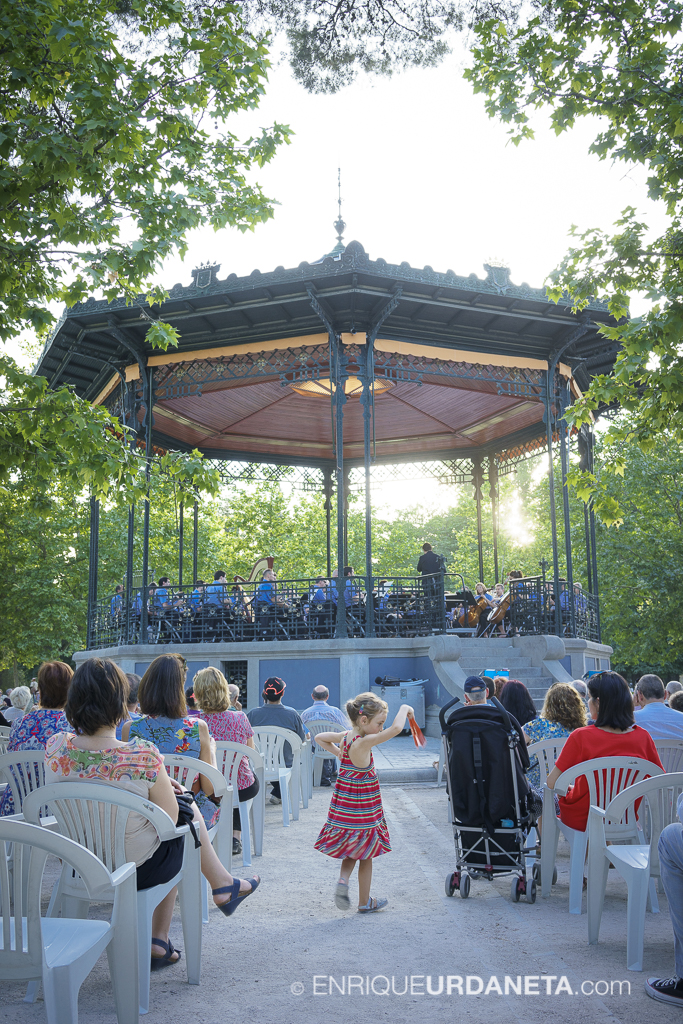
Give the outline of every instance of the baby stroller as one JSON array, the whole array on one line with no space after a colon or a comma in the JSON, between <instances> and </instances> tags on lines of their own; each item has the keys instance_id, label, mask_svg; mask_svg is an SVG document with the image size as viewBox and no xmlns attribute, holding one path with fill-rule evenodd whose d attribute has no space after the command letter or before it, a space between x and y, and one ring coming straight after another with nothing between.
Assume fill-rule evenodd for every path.
<instances>
[{"instance_id":1,"label":"baby stroller","mask_svg":"<svg viewBox=\"0 0 683 1024\"><path fill-rule=\"evenodd\" d=\"M524 773L530 767L526 744L520 728L495 697L491 704L461 707L447 714L460 699L456 697L440 709L440 719L447 769L447 786L456 850L456 869L446 877L445 894L451 898L458 889L463 900L469 896L471 878L492 879L501 875L512 875L511 896L515 903L524 895L530 904L536 900L535 871L527 878L527 864L535 855L535 845L527 847L528 833L536 825L537 807Z\"/></svg>"}]
</instances>

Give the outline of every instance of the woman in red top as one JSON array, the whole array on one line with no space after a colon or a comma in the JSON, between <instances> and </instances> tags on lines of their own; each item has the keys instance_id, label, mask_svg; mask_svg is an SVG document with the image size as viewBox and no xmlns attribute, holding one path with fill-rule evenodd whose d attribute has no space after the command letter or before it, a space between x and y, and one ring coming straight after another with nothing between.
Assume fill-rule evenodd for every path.
<instances>
[{"instance_id":1,"label":"woman in red top","mask_svg":"<svg viewBox=\"0 0 683 1024\"><path fill-rule=\"evenodd\" d=\"M582 762L603 757L638 757L663 767L649 731L635 725L631 692L624 678L616 672L606 671L593 676L588 682L589 699L588 711L595 724L576 729L569 736L548 779L548 786L552 788L562 772ZM585 831L589 812L589 788L585 776L580 776L564 797L559 796L560 818L565 825L578 831Z\"/></svg>"}]
</instances>

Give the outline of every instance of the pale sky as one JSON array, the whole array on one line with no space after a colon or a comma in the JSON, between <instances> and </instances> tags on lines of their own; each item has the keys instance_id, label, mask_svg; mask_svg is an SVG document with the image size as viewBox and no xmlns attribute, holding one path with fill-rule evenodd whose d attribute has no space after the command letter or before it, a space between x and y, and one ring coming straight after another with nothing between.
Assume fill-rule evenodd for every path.
<instances>
[{"instance_id":1,"label":"pale sky","mask_svg":"<svg viewBox=\"0 0 683 1024\"><path fill-rule=\"evenodd\" d=\"M310 96L293 81L286 65L274 68L260 110L236 118L231 127L241 137L276 120L289 124L295 133L291 146L281 148L270 165L255 174L267 195L279 202L274 220L244 235L235 230L195 232L184 267L179 260L168 261L159 279L169 288L178 281L189 284L191 267L211 259L221 264L219 279L233 272L239 275L315 260L334 246L337 190L337 167L341 165L345 242L359 240L371 257L460 274L485 276L482 264L493 257L508 262L513 283L540 286L568 247L569 225L609 227L625 206L634 204L652 220L662 219L658 209L646 200L643 171L602 162L586 153L598 126L586 123L557 139L544 116L535 117L536 139L516 147L508 142L507 126L487 118L482 100L462 78L462 52L434 70L415 70L384 80L358 79L354 85L334 96Z\"/></svg>"}]
</instances>

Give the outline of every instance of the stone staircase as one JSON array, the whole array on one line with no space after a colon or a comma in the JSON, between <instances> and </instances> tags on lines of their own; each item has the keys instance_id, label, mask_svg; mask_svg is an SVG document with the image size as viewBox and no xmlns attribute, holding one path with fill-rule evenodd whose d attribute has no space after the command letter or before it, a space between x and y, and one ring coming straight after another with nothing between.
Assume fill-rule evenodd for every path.
<instances>
[{"instance_id":1,"label":"stone staircase","mask_svg":"<svg viewBox=\"0 0 683 1024\"><path fill-rule=\"evenodd\" d=\"M466 675L479 674L485 670L509 669L510 678L518 679L526 685L538 710L542 707L545 695L553 680L551 676L544 674L544 668L532 666L530 658L522 654L521 650L512 646L503 639L493 639L488 641L464 639L462 643L462 654L458 664Z\"/></svg>"}]
</instances>

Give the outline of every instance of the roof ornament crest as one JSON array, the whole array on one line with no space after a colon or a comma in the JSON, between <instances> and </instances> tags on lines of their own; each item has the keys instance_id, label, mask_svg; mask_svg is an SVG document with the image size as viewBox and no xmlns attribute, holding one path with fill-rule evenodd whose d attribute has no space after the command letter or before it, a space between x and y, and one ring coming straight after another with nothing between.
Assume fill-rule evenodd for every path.
<instances>
[{"instance_id":1,"label":"roof ornament crest","mask_svg":"<svg viewBox=\"0 0 683 1024\"><path fill-rule=\"evenodd\" d=\"M511 271L506 261L496 258L490 258L488 262L484 264L484 268L487 272L487 282L493 286L499 295L505 295L511 285L510 278Z\"/></svg>"},{"instance_id":2,"label":"roof ornament crest","mask_svg":"<svg viewBox=\"0 0 683 1024\"><path fill-rule=\"evenodd\" d=\"M192 274L194 286L199 289L205 289L215 282L219 270L221 265L207 262L192 270Z\"/></svg>"}]
</instances>

